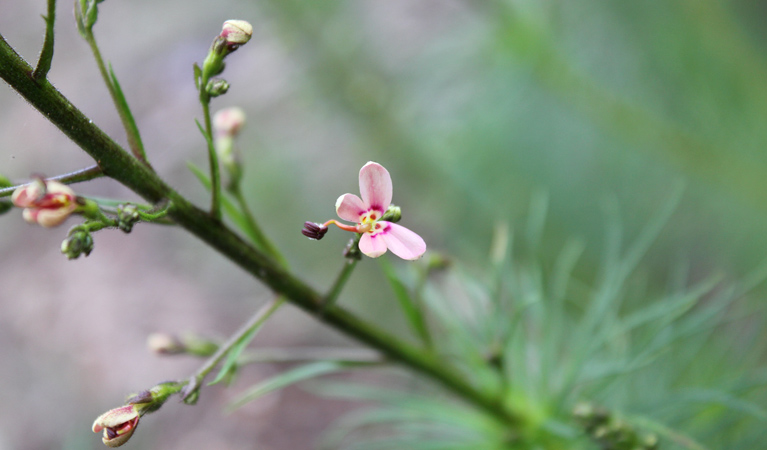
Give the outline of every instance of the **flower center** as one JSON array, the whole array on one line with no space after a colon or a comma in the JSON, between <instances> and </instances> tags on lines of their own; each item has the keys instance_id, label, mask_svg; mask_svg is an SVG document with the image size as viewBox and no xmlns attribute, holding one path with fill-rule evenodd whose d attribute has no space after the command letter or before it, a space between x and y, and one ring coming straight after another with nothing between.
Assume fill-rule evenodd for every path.
<instances>
[{"instance_id":1,"label":"flower center","mask_svg":"<svg viewBox=\"0 0 767 450\"><path fill-rule=\"evenodd\" d=\"M363 233L367 232L374 235L383 230L383 225L378 222L383 215L380 211L376 210L370 210L360 215L358 228L358 232Z\"/></svg>"}]
</instances>

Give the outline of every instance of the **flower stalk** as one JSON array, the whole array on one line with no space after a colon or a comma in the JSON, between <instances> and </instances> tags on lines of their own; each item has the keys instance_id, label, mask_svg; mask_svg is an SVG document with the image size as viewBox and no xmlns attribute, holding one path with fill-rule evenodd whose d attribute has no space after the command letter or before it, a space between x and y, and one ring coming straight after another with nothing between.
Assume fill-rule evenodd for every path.
<instances>
[{"instance_id":1,"label":"flower stalk","mask_svg":"<svg viewBox=\"0 0 767 450\"><path fill-rule=\"evenodd\" d=\"M219 166L219 159L213 139L213 130L210 109L211 98L222 94L227 91L229 87L224 80L212 78L224 71L224 58L249 41L252 32L252 27L248 22L237 20L225 21L221 32L214 40L201 68L195 64L194 68L196 85L199 92L199 100L203 113L203 125L197 124L207 143L210 170L211 190L211 203L210 214L216 221L221 219L221 178Z\"/></svg>"}]
</instances>

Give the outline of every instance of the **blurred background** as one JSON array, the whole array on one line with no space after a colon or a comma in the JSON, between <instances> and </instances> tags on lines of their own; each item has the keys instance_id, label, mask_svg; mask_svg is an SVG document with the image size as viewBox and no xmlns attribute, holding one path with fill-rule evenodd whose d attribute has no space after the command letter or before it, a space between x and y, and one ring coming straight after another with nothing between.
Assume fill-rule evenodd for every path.
<instances>
[{"instance_id":1,"label":"blurred background","mask_svg":"<svg viewBox=\"0 0 767 450\"><path fill-rule=\"evenodd\" d=\"M111 63L135 115L152 164L169 183L203 206L208 196L186 167L187 160L206 168L206 151L193 119L201 117L192 76L192 63L201 62L225 19L244 19L254 24L253 40L228 58L224 77L232 84L229 93L213 101L213 109L241 105L249 118L241 136L248 200L263 227L283 249L295 272L323 290L343 264L339 255L349 236L333 231L319 244L299 235L302 222L334 219L334 201L341 193L357 191L357 172L369 159L383 164L393 174L394 202L403 208L403 224L424 236L430 248L450 255L464 266L486 268L493 226L506 222L513 229L525 220L532 195L549 196L542 252L555 254L569 236L582 237L587 244L580 270L588 274L600 258L607 219L605 204L619 205L621 229L629 242L677 186L684 185L682 201L642 265L649 283L663 284L676 265L687 264L695 279L718 271L734 281L761 262L767 253L767 71L767 3L742 0L608 1L475 0L303 1L110 0L102 3L95 33L104 56ZM181 230L139 224L129 236L112 229L95 234L96 248L90 257L68 262L58 251L67 228L46 230L23 223L19 210L0 217L0 449L103 448L88 428L97 414L121 404L125 394L193 373L199 362L189 358L158 358L145 350L146 335L155 331L192 331L225 337L271 295L254 280ZM142 424L134 448L311 449L324 428L354 404L315 398L297 388L273 394L227 417L221 410L237 391L277 371L268 365L247 368L233 389L204 389L200 406L191 408L172 402ZM0 173L18 182L37 172L51 176L92 165L92 161L8 87L0 88ZM56 87L108 134L124 145L125 135L85 42L76 33L70 2L59 2L55 54L49 78ZM405 329L377 264L365 260L340 301L398 334ZM0 34L33 64L43 40L45 1L0 0ZM264 328L255 345L356 345L287 306ZM80 193L136 200L135 195L108 179L77 185Z\"/></svg>"}]
</instances>

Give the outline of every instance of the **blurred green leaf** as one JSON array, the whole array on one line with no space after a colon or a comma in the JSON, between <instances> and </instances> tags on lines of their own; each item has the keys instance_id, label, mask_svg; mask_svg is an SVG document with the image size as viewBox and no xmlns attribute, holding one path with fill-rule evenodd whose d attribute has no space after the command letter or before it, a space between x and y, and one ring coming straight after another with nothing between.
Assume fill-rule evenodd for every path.
<instances>
[{"instance_id":1,"label":"blurred green leaf","mask_svg":"<svg viewBox=\"0 0 767 450\"><path fill-rule=\"evenodd\" d=\"M387 258L379 258L379 263L390 285L411 328L415 333L423 342L428 348L432 345L430 333L422 310L418 302L412 297L410 292L406 286L397 274L395 268Z\"/></svg>"},{"instance_id":2,"label":"blurred green leaf","mask_svg":"<svg viewBox=\"0 0 767 450\"><path fill-rule=\"evenodd\" d=\"M364 366L367 363L359 363L331 361L321 361L307 364L286 371L276 376L266 380L250 388L237 399L232 402L227 408L228 411L232 411L241 407L245 404L258 398L268 393L285 387L298 382L323 375L348 370L352 368Z\"/></svg>"}]
</instances>

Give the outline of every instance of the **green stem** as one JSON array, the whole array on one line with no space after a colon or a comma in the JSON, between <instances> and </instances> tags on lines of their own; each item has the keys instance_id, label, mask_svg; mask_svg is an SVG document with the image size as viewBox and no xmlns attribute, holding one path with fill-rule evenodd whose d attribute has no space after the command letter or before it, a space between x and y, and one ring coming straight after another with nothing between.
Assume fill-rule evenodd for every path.
<instances>
[{"instance_id":1,"label":"green stem","mask_svg":"<svg viewBox=\"0 0 767 450\"><path fill-rule=\"evenodd\" d=\"M337 299L351 275L358 261L356 258L347 258L342 269L338 275L335 281L324 298L323 303L323 307L326 308L332 306Z\"/></svg>"},{"instance_id":2,"label":"green stem","mask_svg":"<svg viewBox=\"0 0 767 450\"><path fill-rule=\"evenodd\" d=\"M260 246L264 251L270 255L285 268L289 267L287 261L279 250L263 231L258 224L243 195L240 185L238 183L229 190L238 203L251 235L257 240L256 244Z\"/></svg>"},{"instance_id":3,"label":"green stem","mask_svg":"<svg viewBox=\"0 0 767 450\"><path fill-rule=\"evenodd\" d=\"M377 352L364 349L344 348L331 349L323 347L298 347L296 348L287 348L267 349L261 348L257 351L243 355L238 361L238 365L243 365L261 363L290 363L320 361L329 361L359 363L369 363L373 364L386 362Z\"/></svg>"},{"instance_id":4,"label":"green stem","mask_svg":"<svg viewBox=\"0 0 767 450\"><path fill-rule=\"evenodd\" d=\"M116 109L119 115L127 136L128 144L134 156L149 167L144 148L137 126L125 99L121 89L113 72L107 70L94 36L91 30L86 30L85 38L89 45L95 59L103 80L107 87Z\"/></svg>"},{"instance_id":5,"label":"green stem","mask_svg":"<svg viewBox=\"0 0 767 450\"><path fill-rule=\"evenodd\" d=\"M59 175L52 177L46 179L53 180L66 184L73 184L98 178L104 175L101 169L97 164L89 167L65 174ZM24 186L29 183L22 183L22 184L0 189L0 198L9 196L19 187Z\"/></svg>"},{"instance_id":6,"label":"green stem","mask_svg":"<svg viewBox=\"0 0 767 450\"><path fill-rule=\"evenodd\" d=\"M431 378L469 403L513 427L525 425L524 415L503 406L495 393L482 390L470 384L463 375L433 355L402 340L371 323L362 320L346 310L335 305L323 309L323 296L284 269L272 263L272 259L247 243L209 214L197 208L170 187L154 172L126 152L73 105L48 82L36 83L31 77L32 69L7 43L0 34L0 76L33 106L43 113L50 121L99 163L104 173L132 190L152 204L169 199L175 207L168 213L178 224L278 293L319 320L373 348L377 349L388 358Z\"/></svg>"},{"instance_id":7,"label":"green stem","mask_svg":"<svg viewBox=\"0 0 767 450\"><path fill-rule=\"evenodd\" d=\"M47 16L43 17L46 23L46 29L43 46L39 57L37 65L33 73L33 78L36 80L45 79L50 69L54 52L54 34L55 12L56 0L47 0Z\"/></svg>"},{"instance_id":8,"label":"green stem","mask_svg":"<svg viewBox=\"0 0 767 450\"><path fill-rule=\"evenodd\" d=\"M284 302L284 297L277 297L262 307L236 332L222 345L217 350L189 380L189 382L182 395L185 401L190 398L192 403L196 400L196 396L205 378L221 361L227 354L255 329L261 326L265 320L269 318Z\"/></svg>"},{"instance_id":9,"label":"green stem","mask_svg":"<svg viewBox=\"0 0 767 450\"><path fill-rule=\"evenodd\" d=\"M201 129L205 137L208 150L211 185L211 204L210 213L213 218L217 220L221 220L221 180L218 157L212 138L212 126L209 106L210 102L210 98L206 91L207 77L203 76L200 88L200 102L202 106L204 121L204 130Z\"/></svg>"}]
</instances>

